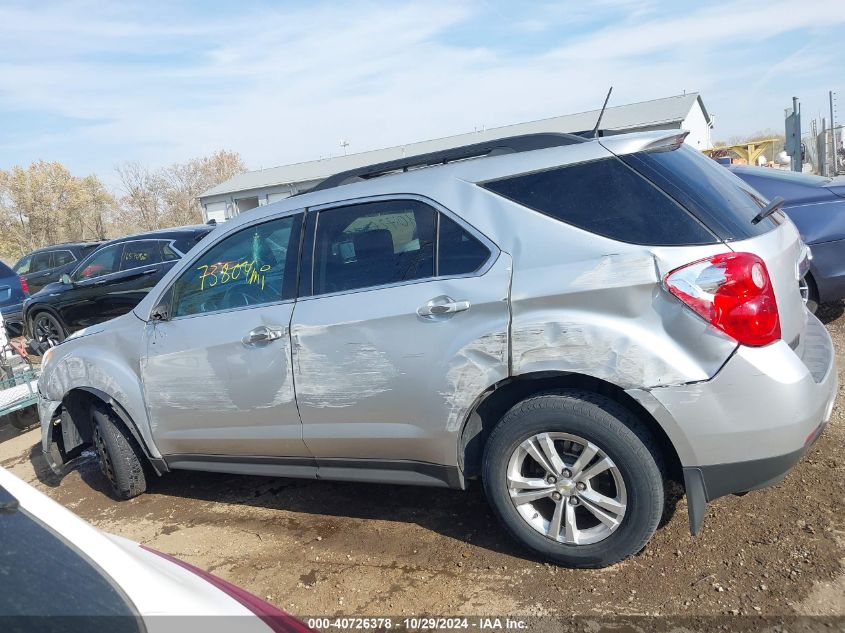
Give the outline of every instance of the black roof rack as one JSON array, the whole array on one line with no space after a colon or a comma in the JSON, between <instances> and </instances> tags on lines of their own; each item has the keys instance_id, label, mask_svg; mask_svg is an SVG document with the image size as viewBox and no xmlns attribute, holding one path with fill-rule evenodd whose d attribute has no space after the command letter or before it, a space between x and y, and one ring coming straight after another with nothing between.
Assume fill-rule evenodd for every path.
<instances>
[{"instance_id":1,"label":"black roof rack","mask_svg":"<svg viewBox=\"0 0 845 633\"><path fill-rule=\"evenodd\" d=\"M483 142L394 160L362 167L338 173L328 177L307 192L324 190L359 180L365 180L396 171L407 171L412 168L431 166L473 158L531 151L586 142L589 140L576 135L561 133L536 133L491 140Z\"/></svg>"}]
</instances>

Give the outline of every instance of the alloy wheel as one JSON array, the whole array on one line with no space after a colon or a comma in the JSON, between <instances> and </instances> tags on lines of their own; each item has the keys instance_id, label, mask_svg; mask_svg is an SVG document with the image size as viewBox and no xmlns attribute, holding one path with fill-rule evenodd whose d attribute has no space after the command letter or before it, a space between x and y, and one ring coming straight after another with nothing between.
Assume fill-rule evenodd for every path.
<instances>
[{"instance_id":1,"label":"alloy wheel","mask_svg":"<svg viewBox=\"0 0 845 633\"><path fill-rule=\"evenodd\" d=\"M63 339L63 333L59 324L48 314L41 314L36 317L33 329L35 338L39 343L44 344L48 347L54 347L60 343Z\"/></svg>"},{"instance_id":2,"label":"alloy wheel","mask_svg":"<svg viewBox=\"0 0 845 633\"><path fill-rule=\"evenodd\" d=\"M566 433L555 432L535 434L518 445L510 457L507 468L507 484L510 497L520 515L532 528L552 540L570 545L585 545L599 542L609 537L622 524L627 508L626 488L620 470L609 456L596 445L581 437Z\"/></svg>"}]
</instances>

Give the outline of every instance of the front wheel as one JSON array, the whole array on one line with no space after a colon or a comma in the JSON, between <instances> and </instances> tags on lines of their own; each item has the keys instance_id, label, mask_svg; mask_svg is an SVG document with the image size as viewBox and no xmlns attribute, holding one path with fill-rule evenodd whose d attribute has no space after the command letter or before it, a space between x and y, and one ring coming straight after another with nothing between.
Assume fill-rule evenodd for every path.
<instances>
[{"instance_id":1,"label":"front wheel","mask_svg":"<svg viewBox=\"0 0 845 633\"><path fill-rule=\"evenodd\" d=\"M67 335L63 327L57 318L51 313L45 311L37 313L33 318L31 329L35 340L42 353L48 349L54 347L64 341Z\"/></svg>"},{"instance_id":2,"label":"front wheel","mask_svg":"<svg viewBox=\"0 0 845 633\"><path fill-rule=\"evenodd\" d=\"M147 485L144 464L145 458L136 442L124 425L113 412L104 406L94 406L92 413L92 437L101 471L108 481L115 496L123 500L135 497L146 491Z\"/></svg>"},{"instance_id":3,"label":"front wheel","mask_svg":"<svg viewBox=\"0 0 845 633\"><path fill-rule=\"evenodd\" d=\"M518 541L543 558L569 567L592 568L608 566L641 551L656 529L664 509L664 483L660 454L651 435L638 419L616 402L591 392L561 391L532 397L514 406L493 430L485 448L482 477L488 500L508 532Z\"/></svg>"}]
</instances>

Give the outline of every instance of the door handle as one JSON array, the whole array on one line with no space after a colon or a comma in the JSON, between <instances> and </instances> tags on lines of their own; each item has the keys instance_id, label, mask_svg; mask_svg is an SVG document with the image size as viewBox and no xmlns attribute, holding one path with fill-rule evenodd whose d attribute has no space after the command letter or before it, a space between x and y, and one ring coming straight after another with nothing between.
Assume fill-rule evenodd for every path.
<instances>
[{"instance_id":1,"label":"door handle","mask_svg":"<svg viewBox=\"0 0 845 633\"><path fill-rule=\"evenodd\" d=\"M283 327L259 326L250 331L242 340L243 344L247 346L254 346L261 343L268 343L282 338L287 332L287 328Z\"/></svg>"},{"instance_id":2,"label":"door handle","mask_svg":"<svg viewBox=\"0 0 845 633\"><path fill-rule=\"evenodd\" d=\"M430 319L442 316L445 316L468 310L471 306L470 302L465 300L457 301L447 296L442 297L437 297L429 301L426 305L422 306L417 310L417 314L421 317Z\"/></svg>"}]
</instances>

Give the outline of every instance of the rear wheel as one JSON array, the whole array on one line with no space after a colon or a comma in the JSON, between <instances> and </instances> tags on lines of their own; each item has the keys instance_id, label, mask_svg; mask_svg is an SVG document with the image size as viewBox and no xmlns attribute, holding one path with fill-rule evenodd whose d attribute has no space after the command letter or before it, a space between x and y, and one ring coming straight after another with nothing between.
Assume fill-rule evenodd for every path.
<instances>
[{"instance_id":1,"label":"rear wheel","mask_svg":"<svg viewBox=\"0 0 845 633\"><path fill-rule=\"evenodd\" d=\"M63 327L57 318L52 314L45 311L37 313L32 320L32 325L31 329L35 340L39 347L43 350L56 346L65 340L67 335Z\"/></svg>"},{"instance_id":2,"label":"rear wheel","mask_svg":"<svg viewBox=\"0 0 845 633\"><path fill-rule=\"evenodd\" d=\"M657 528L664 506L664 485L660 455L653 439L637 418L614 401L589 392L561 391L529 398L512 408L492 432L485 449L483 469L484 487L492 507L512 536L543 558L571 567L605 567L634 554L642 549Z\"/></svg>"},{"instance_id":3,"label":"rear wheel","mask_svg":"<svg viewBox=\"0 0 845 633\"><path fill-rule=\"evenodd\" d=\"M92 411L92 437L101 471L108 481L116 497L120 499L130 499L146 491L147 484L144 468L144 457L136 442L124 425L113 412L105 407L97 406Z\"/></svg>"},{"instance_id":4,"label":"rear wheel","mask_svg":"<svg viewBox=\"0 0 845 633\"><path fill-rule=\"evenodd\" d=\"M815 314L819 306L819 299L818 290L814 280L811 274L807 273L799 282L799 289L803 300L807 308L811 313Z\"/></svg>"}]
</instances>

